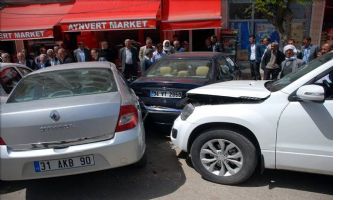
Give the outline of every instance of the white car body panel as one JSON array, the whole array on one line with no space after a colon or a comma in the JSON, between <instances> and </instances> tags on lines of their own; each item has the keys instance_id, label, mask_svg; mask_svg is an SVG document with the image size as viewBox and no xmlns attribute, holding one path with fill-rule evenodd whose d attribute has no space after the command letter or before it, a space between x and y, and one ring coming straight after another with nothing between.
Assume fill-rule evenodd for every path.
<instances>
[{"instance_id":1,"label":"white car body panel","mask_svg":"<svg viewBox=\"0 0 355 200\"><path fill-rule=\"evenodd\" d=\"M310 172L325 174L333 174L333 168L332 164L333 158L333 105L333 100L327 100L323 103L292 101L289 100L289 96L299 88L315 78L319 75L333 67L333 61L331 60L313 70L277 92L270 92L264 87L265 81L249 81L249 86L247 86L248 81L233 81L209 85L189 91L188 94L195 94L215 96L234 97L268 98L263 101L258 103L243 103L212 105L206 105L196 106L191 115L184 122L179 116L175 121L173 128L177 130L177 134L176 138L171 137L172 143L184 151L189 152L188 145L189 138L192 132L198 127L205 124L219 122L236 124L248 128L256 137L260 146L261 152L264 158L264 166L267 168L292 170Z\"/></svg>"},{"instance_id":2,"label":"white car body panel","mask_svg":"<svg viewBox=\"0 0 355 200\"><path fill-rule=\"evenodd\" d=\"M240 97L248 97L265 98L269 96L271 92L267 90L264 86L264 85L266 81L226 81L228 82L223 82L205 86L205 87L196 88L189 91L188 94L197 94L208 95L213 94L217 96ZM238 87L238 90L233 89Z\"/></svg>"}]
</instances>

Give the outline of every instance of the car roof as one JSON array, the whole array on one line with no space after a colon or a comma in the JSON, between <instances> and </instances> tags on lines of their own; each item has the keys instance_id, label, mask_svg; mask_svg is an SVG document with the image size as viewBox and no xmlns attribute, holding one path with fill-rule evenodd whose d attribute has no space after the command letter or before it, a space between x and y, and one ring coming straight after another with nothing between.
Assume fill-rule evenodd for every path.
<instances>
[{"instance_id":1,"label":"car roof","mask_svg":"<svg viewBox=\"0 0 355 200\"><path fill-rule=\"evenodd\" d=\"M31 73L32 75L35 74L43 73L44 72L57 71L71 69L91 68L105 68L110 69L114 64L109 62L103 61L94 61L92 62L79 62L63 64L47 67L43 69L38 70Z\"/></svg>"},{"instance_id":2,"label":"car roof","mask_svg":"<svg viewBox=\"0 0 355 200\"><path fill-rule=\"evenodd\" d=\"M180 53L176 53L163 57L165 59L183 59L200 58L213 58L226 54L219 52L182 52Z\"/></svg>"},{"instance_id":3,"label":"car roof","mask_svg":"<svg viewBox=\"0 0 355 200\"><path fill-rule=\"evenodd\" d=\"M18 63L1 63L0 61L0 69L6 68L9 67L14 67L19 66L23 67L28 68L28 67L22 64Z\"/></svg>"}]
</instances>

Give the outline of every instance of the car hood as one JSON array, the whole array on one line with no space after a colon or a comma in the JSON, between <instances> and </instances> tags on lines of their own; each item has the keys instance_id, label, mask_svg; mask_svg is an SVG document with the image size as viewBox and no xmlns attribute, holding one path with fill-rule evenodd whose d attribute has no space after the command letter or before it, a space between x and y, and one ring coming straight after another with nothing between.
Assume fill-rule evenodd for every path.
<instances>
[{"instance_id":1,"label":"car hood","mask_svg":"<svg viewBox=\"0 0 355 200\"><path fill-rule=\"evenodd\" d=\"M237 98L258 98L262 99L267 98L272 93L264 87L266 81L226 81L228 82L223 82L209 85L193 89L189 91L188 91L187 95L189 96L198 95L202 95L219 96Z\"/></svg>"}]
</instances>

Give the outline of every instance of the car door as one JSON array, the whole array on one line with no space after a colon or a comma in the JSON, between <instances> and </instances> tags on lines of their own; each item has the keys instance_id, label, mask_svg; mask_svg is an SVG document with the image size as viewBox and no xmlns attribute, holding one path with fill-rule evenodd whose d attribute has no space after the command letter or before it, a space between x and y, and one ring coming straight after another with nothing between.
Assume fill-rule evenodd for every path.
<instances>
[{"instance_id":1,"label":"car door","mask_svg":"<svg viewBox=\"0 0 355 200\"><path fill-rule=\"evenodd\" d=\"M315 102L303 102L295 100L291 100L280 116L277 133L276 154L276 168L281 169L293 170L327 174L332 174L333 168L333 108L332 81L329 80L330 74L332 80L332 71L315 79L316 81L309 83L312 84L322 85L324 80L328 80L332 87L324 86L326 89L326 97L325 101L321 103Z\"/></svg>"}]
</instances>

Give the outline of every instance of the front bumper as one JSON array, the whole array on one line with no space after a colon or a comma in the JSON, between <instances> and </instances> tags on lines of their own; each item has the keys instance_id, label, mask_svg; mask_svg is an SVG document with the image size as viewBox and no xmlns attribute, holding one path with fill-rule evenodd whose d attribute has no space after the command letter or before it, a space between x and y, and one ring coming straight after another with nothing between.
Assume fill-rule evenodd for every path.
<instances>
[{"instance_id":1,"label":"front bumper","mask_svg":"<svg viewBox=\"0 0 355 200\"><path fill-rule=\"evenodd\" d=\"M181 120L181 118L179 116L174 122L173 127L172 127L170 137L173 144L182 150L186 152L189 152L188 147L188 141L190 136L192 132L197 126L197 124L194 124L187 121Z\"/></svg>"},{"instance_id":2,"label":"front bumper","mask_svg":"<svg viewBox=\"0 0 355 200\"><path fill-rule=\"evenodd\" d=\"M123 132L115 133L114 137L109 140L80 145L70 146L66 148L56 149L51 148L38 150L12 151L5 145L0 146L0 152L1 156L0 165L0 180L20 180L44 178L78 174L125 166L136 162L140 160L144 154L146 146L144 129L142 125L138 125L137 127ZM56 170L55 171L35 172L34 161L63 159L67 158L83 156L86 155L94 155L95 165L76 168Z\"/></svg>"}]
</instances>

